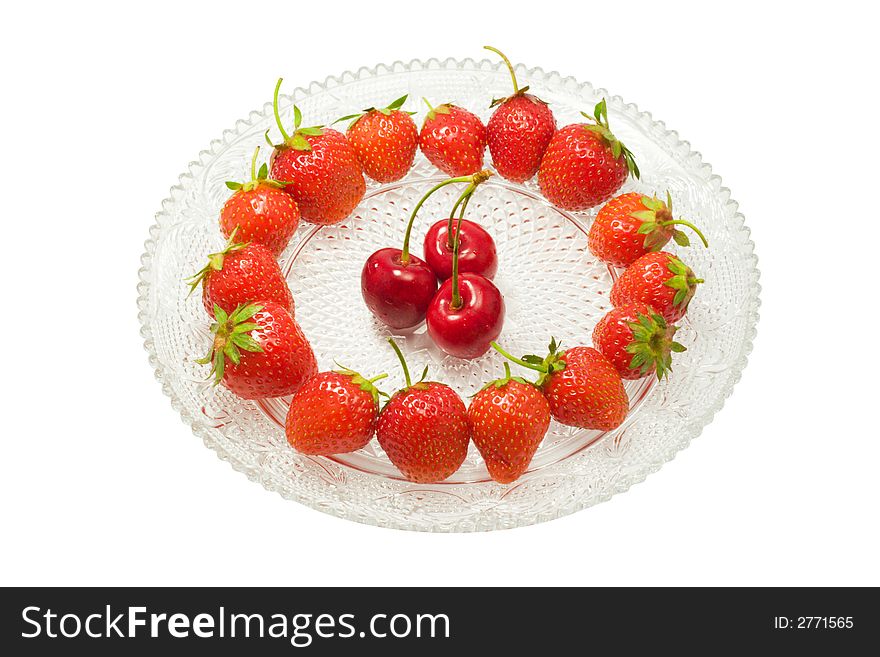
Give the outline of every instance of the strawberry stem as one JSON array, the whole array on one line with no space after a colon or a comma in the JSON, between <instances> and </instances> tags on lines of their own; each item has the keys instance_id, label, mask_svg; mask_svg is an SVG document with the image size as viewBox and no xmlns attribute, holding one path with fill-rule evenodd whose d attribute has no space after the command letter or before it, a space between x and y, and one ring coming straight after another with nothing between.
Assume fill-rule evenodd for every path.
<instances>
[{"instance_id":1,"label":"strawberry stem","mask_svg":"<svg viewBox=\"0 0 880 657\"><path fill-rule=\"evenodd\" d=\"M389 377L388 373L383 373L379 375L372 378L366 380L370 383L375 383L375 382L383 379Z\"/></svg>"},{"instance_id":2,"label":"strawberry stem","mask_svg":"<svg viewBox=\"0 0 880 657\"><path fill-rule=\"evenodd\" d=\"M282 84L283 78L279 78L274 89L273 100L273 111L276 122L285 143L290 141L291 137L285 130L280 117L278 105L278 97L281 84Z\"/></svg>"},{"instance_id":3,"label":"strawberry stem","mask_svg":"<svg viewBox=\"0 0 880 657\"><path fill-rule=\"evenodd\" d=\"M514 95L516 95L520 92L518 85L513 66L508 58L499 50L491 46L484 46L484 48L495 53L500 56L506 65L508 69L513 83L514 91Z\"/></svg>"},{"instance_id":4,"label":"strawberry stem","mask_svg":"<svg viewBox=\"0 0 880 657\"><path fill-rule=\"evenodd\" d=\"M404 356L398 345L396 343L393 338L388 338L388 341L394 350L402 366L405 378L407 389L412 386L411 376Z\"/></svg>"},{"instance_id":5,"label":"strawberry stem","mask_svg":"<svg viewBox=\"0 0 880 657\"><path fill-rule=\"evenodd\" d=\"M492 347L508 360L528 369L543 373L547 371L542 365L533 364L525 361L512 355L501 347L499 344L494 341L490 343Z\"/></svg>"},{"instance_id":6,"label":"strawberry stem","mask_svg":"<svg viewBox=\"0 0 880 657\"><path fill-rule=\"evenodd\" d=\"M257 179L257 173L256 164L259 152L260 152L260 146L257 146L253 154L251 164L251 181L256 183Z\"/></svg>"},{"instance_id":7,"label":"strawberry stem","mask_svg":"<svg viewBox=\"0 0 880 657\"><path fill-rule=\"evenodd\" d=\"M660 226L679 225L683 225L689 228L698 235L705 247L708 248L709 244L707 239L700 230L692 223L683 219L679 219L677 220L672 220L661 222Z\"/></svg>"},{"instance_id":8,"label":"strawberry stem","mask_svg":"<svg viewBox=\"0 0 880 657\"><path fill-rule=\"evenodd\" d=\"M410 260L409 247L412 229L416 215L426 200L434 193L440 189L450 184L462 182L472 182L473 176L463 176L456 178L451 178L439 183L432 188L419 200L412 213L406 229L401 256L401 262L403 266L407 266Z\"/></svg>"}]
</instances>

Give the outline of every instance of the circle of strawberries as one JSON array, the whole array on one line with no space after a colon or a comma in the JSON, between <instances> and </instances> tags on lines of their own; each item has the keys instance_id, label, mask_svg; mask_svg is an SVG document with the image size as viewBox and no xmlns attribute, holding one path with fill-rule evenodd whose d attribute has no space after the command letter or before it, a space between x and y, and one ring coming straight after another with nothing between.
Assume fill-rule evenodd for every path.
<instances>
[{"instance_id":1,"label":"circle of strawberries","mask_svg":"<svg viewBox=\"0 0 880 657\"><path fill-rule=\"evenodd\" d=\"M258 167L259 146L252 155L249 181L225 183L232 192L220 211L219 228L227 243L188 282L192 291L202 287L202 305L212 321L210 351L197 362L211 367L211 378L245 400L292 395L285 426L288 444L303 455L326 456L360 450L375 437L391 462L408 481L426 484L444 481L460 468L472 440L494 481L509 485L526 473L552 422L594 431L613 431L625 421L630 407L623 380L670 376L673 355L686 349L673 339L701 280L678 256L663 250L669 241L689 247L688 228L708 247L708 240L691 221L674 217L671 192L664 199L633 192L616 195L629 176L641 177L634 155L611 131L605 99L600 99L585 121L558 128L550 105L518 85L515 68L501 51L485 46L501 57L510 74L514 93L491 102L492 115L486 124L471 111L452 103L430 105L420 129L404 106L407 94L381 108L371 107L337 120L349 122L344 133L325 126L304 127L302 111L293 105L293 131L288 131L281 117L278 79L273 96L273 111L280 138L267 162ZM346 367L319 373L311 345L294 317L294 301L277 260L302 221L320 225L336 224L350 216L365 194L365 176L382 184L400 181L410 171L418 150L439 170L455 178L481 172L487 147L497 174L514 184L534 179L546 199L563 210L581 211L601 205L587 237L589 250L599 260L622 270L609 293L613 308L594 326L591 345L565 347L552 338L546 354L514 356L492 341L492 347L505 357L503 377L486 384L466 403L450 386L427 379L428 369L414 382L400 346L388 339L402 366L406 385L389 396L376 385L387 373L368 378ZM510 363L532 373L533 380L511 374Z\"/></svg>"}]
</instances>

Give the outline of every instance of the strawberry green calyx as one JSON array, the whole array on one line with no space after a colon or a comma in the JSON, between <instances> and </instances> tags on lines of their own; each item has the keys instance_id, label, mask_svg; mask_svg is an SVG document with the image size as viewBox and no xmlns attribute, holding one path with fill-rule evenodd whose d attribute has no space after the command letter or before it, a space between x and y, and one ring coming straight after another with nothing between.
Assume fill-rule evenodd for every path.
<instances>
[{"instance_id":1,"label":"strawberry green calyx","mask_svg":"<svg viewBox=\"0 0 880 657\"><path fill-rule=\"evenodd\" d=\"M426 116L426 120L433 120L437 114L450 114L451 103L445 103L441 104L436 107L432 106L428 100L423 97L422 100L427 106L429 110Z\"/></svg>"},{"instance_id":2,"label":"strawberry green calyx","mask_svg":"<svg viewBox=\"0 0 880 657\"><path fill-rule=\"evenodd\" d=\"M533 385L540 388L552 374L565 370L566 364L564 358L565 352L560 350L560 344L552 337L545 357L530 354L517 359L494 342L490 343L492 347L508 360L528 369L538 372L539 374Z\"/></svg>"},{"instance_id":3,"label":"strawberry green calyx","mask_svg":"<svg viewBox=\"0 0 880 657\"><path fill-rule=\"evenodd\" d=\"M375 386L375 382L388 377L386 372L372 378L368 379L359 373L336 363L339 369L333 371L339 374L350 377L353 383L358 386L361 390L369 393L373 399L374 403L378 406L380 396L389 396L380 390Z\"/></svg>"},{"instance_id":4,"label":"strawberry green calyx","mask_svg":"<svg viewBox=\"0 0 880 657\"><path fill-rule=\"evenodd\" d=\"M286 184L268 177L268 165L263 163L258 172L256 168L256 163L260 150L260 146L257 146L252 157L251 166L251 179L246 183L227 181L225 184L230 190L247 192L255 189L261 184L267 185L278 188L283 188Z\"/></svg>"},{"instance_id":5,"label":"strawberry green calyx","mask_svg":"<svg viewBox=\"0 0 880 657\"><path fill-rule=\"evenodd\" d=\"M676 291L673 301L673 305L681 305L687 303L693 296L696 290L696 286L705 282L704 279L696 278L692 270L688 267L680 260L674 256L668 258L667 268L674 275L663 283Z\"/></svg>"},{"instance_id":6,"label":"strawberry green calyx","mask_svg":"<svg viewBox=\"0 0 880 657\"><path fill-rule=\"evenodd\" d=\"M645 235L644 247L650 251L659 251L671 238L678 244L685 247L690 245L690 240L684 232L673 227L677 225L686 226L696 233L706 248L709 246L708 241L701 231L693 224L681 218L677 220L673 219L671 194L667 191L667 199L666 203L655 197L642 196L641 201L646 210L633 212L631 216L643 222L637 232Z\"/></svg>"},{"instance_id":7,"label":"strawberry green calyx","mask_svg":"<svg viewBox=\"0 0 880 657\"><path fill-rule=\"evenodd\" d=\"M227 313L215 303L214 308L215 320L210 329L215 336L210 350L204 358L195 361L200 364L212 364L211 377L213 377L215 386L219 384L223 378L227 359L237 366L240 362L241 350L249 352L263 352L262 348L251 335L252 331L260 328L259 324L248 321L264 307L256 304L246 304L238 306L231 314Z\"/></svg>"},{"instance_id":8,"label":"strawberry green calyx","mask_svg":"<svg viewBox=\"0 0 880 657\"><path fill-rule=\"evenodd\" d=\"M357 123L360 118L371 112L379 112L385 116L389 116L395 111L401 111L411 116L417 112L401 110L401 108L408 98L407 94L395 100L387 106L383 108L370 107L365 109L360 112L341 117L335 121L331 125L344 121L351 120L346 129L349 129Z\"/></svg>"},{"instance_id":9,"label":"strawberry green calyx","mask_svg":"<svg viewBox=\"0 0 880 657\"><path fill-rule=\"evenodd\" d=\"M679 353L685 351L685 347L679 343L674 341L673 337L678 327L668 325L663 317L655 313L649 315L637 313L637 321L627 323L633 334L633 339L624 349L633 356L629 365L630 369L638 370L642 376L654 368L659 381L672 372L671 359L672 352Z\"/></svg>"},{"instance_id":10,"label":"strawberry green calyx","mask_svg":"<svg viewBox=\"0 0 880 657\"><path fill-rule=\"evenodd\" d=\"M401 350L394 340L393 338L388 338L388 342L394 350L402 367L405 376L406 386L397 392L408 390L413 388L422 389L426 387L425 382L429 369L430 368L426 365L419 380L415 383L412 382L410 372L404 356Z\"/></svg>"},{"instance_id":11,"label":"strawberry green calyx","mask_svg":"<svg viewBox=\"0 0 880 657\"><path fill-rule=\"evenodd\" d=\"M528 85L524 87L519 87L516 77L514 67L506 55L496 48L487 45L483 48L500 56L507 68L510 74L514 89L514 93L510 96L499 98L493 98L489 108L494 107L502 104L512 98L525 95L529 89ZM547 104L542 100L530 94L529 98L540 103Z\"/></svg>"},{"instance_id":12,"label":"strawberry green calyx","mask_svg":"<svg viewBox=\"0 0 880 657\"><path fill-rule=\"evenodd\" d=\"M508 384L511 381L515 381L527 385L534 386L535 384L521 377L512 376L509 364L506 360L503 364L505 372L504 376L488 383L481 388L481 391L490 388L490 387L501 388Z\"/></svg>"},{"instance_id":13,"label":"strawberry green calyx","mask_svg":"<svg viewBox=\"0 0 880 657\"><path fill-rule=\"evenodd\" d=\"M277 126L282 135L283 142L277 145L269 143L277 148L282 147L290 148L301 151L312 151L311 146L305 136L321 136L323 133L322 126L300 127L302 123L302 114L299 108L294 104L294 130L293 134L289 134L285 129L281 119L278 104L279 91L283 79L279 78L276 84L273 96L273 111ZM266 136L268 142L268 130Z\"/></svg>"},{"instance_id":14,"label":"strawberry green calyx","mask_svg":"<svg viewBox=\"0 0 880 657\"><path fill-rule=\"evenodd\" d=\"M249 243L236 242L235 237L238 230L237 225L230 235L223 250L208 255L208 264L191 277L184 281L190 285L190 290L189 294L192 294L195 290L203 281L211 271L220 271L223 267L225 256L236 251L240 250L245 247Z\"/></svg>"},{"instance_id":15,"label":"strawberry green calyx","mask_svg":"<svg viewBox=\"0 0 880 657\"><path fill-rule=\"evenodd\" d=\"M604 98L595 105L593 116L583 112L580 113L590 121L594 121L596 125L586 125L586 129L602 137L610 147L615 158L618 158L623 155L630 174L634 175L636 178L640 178L640 172L632 153L623 143L618 140L610 130L608 120L606 100Z\"/></svg>"}]
</instances>

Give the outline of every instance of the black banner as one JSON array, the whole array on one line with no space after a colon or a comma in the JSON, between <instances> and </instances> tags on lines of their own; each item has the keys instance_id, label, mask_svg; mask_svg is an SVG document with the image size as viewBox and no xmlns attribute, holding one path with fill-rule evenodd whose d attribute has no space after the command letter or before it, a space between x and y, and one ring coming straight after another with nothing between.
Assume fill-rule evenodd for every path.
<instances>
[{"instance_id":1,"label":"black banner","mask_svg":"<svg viewBox=\"0 0 880 657\"><path fill-rule=\"evenodd\" d=\"M872 645L877 636L879 608L875 589L525 589L449 588L443 589L289 588L255 589L84 588L76 589L3 589L0 623L5 654L61 655L79 649L90 655L120 655L137 648L160 650L162 655L192 654L193 650L210 650L212 654L291 654L338 655L363 650L385 654L449 655L451 651L489 649L494 654L520 654L533 650L548 654L586 653L593 648L613 648L626 655L637 649L712 654L718 649L833 651L840 655Z\"/></svg>"}]
</instances>

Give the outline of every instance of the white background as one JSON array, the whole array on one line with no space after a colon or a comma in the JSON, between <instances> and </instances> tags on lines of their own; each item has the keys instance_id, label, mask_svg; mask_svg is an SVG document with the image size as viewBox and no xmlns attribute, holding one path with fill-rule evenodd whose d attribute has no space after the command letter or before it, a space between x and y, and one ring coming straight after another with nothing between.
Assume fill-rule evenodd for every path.
<instances>
[{"instance_id":1,"label":"white background","mask_svg":"<svg viewBox=\"0 0 880 657\"><path fill-rule=\"evenodd\" d=\"M2 406L0 584L112 584L399 585L880 584L878 529L880 434L877 427L878 306L877 79L877 24L864 3L704 3L431 2L385 3L365 0L354 5L294 3L13 3L0 23L2 182L0 197L2 313L0 379ZM550 523L504 532L469 535L426 535L362 526L333 518L268 493L222 463L183 425L153 378L138 333L135 304L136 270L153 215L184 168L213 138L268 100L278 75L299 86L363 65L436 56L481 57L484 42L502 47L515 60L591 81L650 111L701 151L740 202L758 249L763 301L755 351L730 401L698 440L646 482L602 505Z\"/></svg>"}]
</instances>

